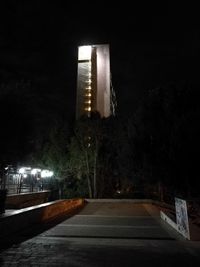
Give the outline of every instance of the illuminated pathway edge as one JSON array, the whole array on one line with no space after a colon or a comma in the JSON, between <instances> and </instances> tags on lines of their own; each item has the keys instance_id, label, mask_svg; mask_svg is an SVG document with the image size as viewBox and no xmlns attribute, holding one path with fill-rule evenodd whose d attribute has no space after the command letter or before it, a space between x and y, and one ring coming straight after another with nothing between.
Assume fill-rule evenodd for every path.
<instances>
[{"instance_id":1,"label":"illuminated pathway edge","mask_svg":"<svg viewBox=\"0 0 200 267\"><path fill-rule=\"evenodd\" d=\"M84 266L96 266L176 266L180 264L183 266L198 266L200 262L200 249L199 242L186 241L164 222L160 218L160 212L155 205L146 203L104 202L88 202L85 207L76 214L52 227L36 236L0 252L0 266Z\"/></svg>"}]
</instances>

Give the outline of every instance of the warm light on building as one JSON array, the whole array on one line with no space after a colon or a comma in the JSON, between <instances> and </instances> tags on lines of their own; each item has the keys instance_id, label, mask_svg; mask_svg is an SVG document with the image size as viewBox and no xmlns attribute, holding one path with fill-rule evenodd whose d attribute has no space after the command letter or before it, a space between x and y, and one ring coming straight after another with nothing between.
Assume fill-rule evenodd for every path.
<instances>
[{"instance_id":1,"label":"warm light on building","mask_svg":"<svg viewBox=\"0 0 200 267\"><path fill-rule=\"evenodd\" d=\"M92 111L98 111L102 117L106 117L110 116L111 112L110 107L110 62L109 45L93 45L79 46L78 51L78 60L77 83L77 92L76 115L77 118L84 114L90 116Z\"/></svg>"}]
</instances>

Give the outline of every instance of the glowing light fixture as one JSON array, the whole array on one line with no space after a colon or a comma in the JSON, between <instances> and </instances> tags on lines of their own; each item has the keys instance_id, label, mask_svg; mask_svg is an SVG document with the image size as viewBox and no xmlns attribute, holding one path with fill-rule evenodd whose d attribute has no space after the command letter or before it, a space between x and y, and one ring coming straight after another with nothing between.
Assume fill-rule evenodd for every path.
<instances>
[{"instance_id":1,"label":"glowing light fixture","mask_svg":"<svg viewBox=\"0 0 200 267\"><path fill-rule=\"evenodd\" d=\"M91 104L91 100L88 100L84 102L87 104Z\"/></svg>"},{"instance_id":2,"label":"glowing light fixture","mask_svg":"<svg viewBox=\"0 0 200 267\"><path fill-rule=\"evenodd\" d=\"M25 178L26 178L28 174L36 175L37 174L41 173L41 177L43 178L48 177L52 177L54 175L53 171L47 170L48 169L42 170L39 168L23 167L22 167L18 170L18 174L24 175L22 176Z\"/></svg>"},{"instance_id":3,"label":"glowing light fixture","mask_svg":"<svg viewBox=\"0 0 200 267\"><path fill-rule=\"evenodd\" d=\"M50 177L51 177L55 174L51 171L47 170L42 170L41 173L41 177L43 178Z\"/></svg>"},{"instance_id":4,"label":"glowing light fixture","mask_svg":"<svg viewBox=\"0 0 200 267\"><path fill-rule=\"evenodd\" d=\"M79 47L78 56L78 60L91 60L91 56L92 48L91 46L81 46Z\"/></svg>"},{"instance_id":5,"label":"glowing light fixture","mask_svg":"<svg viewBox=\"0 0 200 267\"><path fill-rule=\"evenodd\" d=\"M21 167L18 172L19 174L23 174L26 173L26 172L31 170L31 168L29 167Z\"/></svg>"},{"instance_id":6,"label":"glowing light fixture","mask_svg":"<svg viewBox=\"0 0 200 267\"><path fill-rule=\"evenodd\" d=\"M31 174L34 175L41 172L41 169L34 168L31 170Z\"/></svg>"}]
</instances>

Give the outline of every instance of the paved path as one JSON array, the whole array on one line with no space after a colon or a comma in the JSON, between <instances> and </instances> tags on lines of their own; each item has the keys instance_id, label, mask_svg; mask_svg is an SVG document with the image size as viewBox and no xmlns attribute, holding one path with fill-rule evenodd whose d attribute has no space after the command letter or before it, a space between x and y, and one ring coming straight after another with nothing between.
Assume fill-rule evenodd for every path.
<instances>
[{"instance_id":1,"label":"paved path","mask_svg":"<svg viewBox=\"0 0 200 267\"><path fill-rule=\"evenodd\" d=\"M200 247L199 242L192 242L183 240L176 232L160 220L159 213L155 206L148 204L118 203L107 203L88 203L82 211L75 215L63 221L38 235L23 242L16 244L9 248L1 251L0 256L0 266L78 266L82 267L99 266L112 266L116 267L121 266L181 266L200 266ZM23 233L28 239L28 233Z\"/></svg>"}]
</instances>

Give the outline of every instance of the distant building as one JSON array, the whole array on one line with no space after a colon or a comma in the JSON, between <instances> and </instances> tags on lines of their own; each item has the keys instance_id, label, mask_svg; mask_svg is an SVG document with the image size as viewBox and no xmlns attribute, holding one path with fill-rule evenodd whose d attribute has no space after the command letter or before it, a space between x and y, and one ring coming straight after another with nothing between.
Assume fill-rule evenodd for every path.
<instances>
[{"instance_id":1,"label":"distant building","mask_svg":"<svg viewBox=\"0 0 200 267\"><path fill-rule=\"evenodd\" d=\"M84 114L90 116L92 111L98 111L102 117L107 117L111 115L111 88L110 65L110 58L109 45L105 44L106 45L96 45L78 46L78 59L77 82L77 91L76 114L76 118L78 118Z\"/></svg>"}]
</instances>

